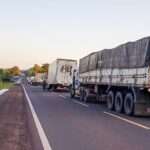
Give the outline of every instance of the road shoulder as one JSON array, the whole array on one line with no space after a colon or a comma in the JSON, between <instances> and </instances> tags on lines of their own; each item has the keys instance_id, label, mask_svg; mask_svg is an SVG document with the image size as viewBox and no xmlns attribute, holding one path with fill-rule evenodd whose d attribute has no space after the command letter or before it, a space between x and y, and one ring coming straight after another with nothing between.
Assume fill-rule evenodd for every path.
<instances>
[{"instance_id":1,"label":"road shoulder","mask_svg":"<svg viewBox=\"0 0 150 150\"><path fill-rule=\"evenodd\" d=\"M0 121L1 119L0 128L0 149L5 150L33 150L32 144L31 140L32 141L30 134L27 117L27 111L25 105L24 96L22 90L20 86L18 86L11 88L9 91L4 94L0 96Z\"/></svg>"}]
</instances>

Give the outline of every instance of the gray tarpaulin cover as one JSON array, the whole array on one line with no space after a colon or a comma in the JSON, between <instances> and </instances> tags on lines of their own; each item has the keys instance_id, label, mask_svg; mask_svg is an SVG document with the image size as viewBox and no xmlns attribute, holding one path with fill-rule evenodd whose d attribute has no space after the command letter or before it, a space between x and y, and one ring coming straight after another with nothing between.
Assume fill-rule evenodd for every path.
<instances>
[{"instance_id":1,"label":"gray tarpaulin cover","mask_svg":"<svg viewBox=\"0 0 150 150\"><path fill-rule=\"evenodd\" d=\"M150 65L150 37L146 37L146 38L141 39L134 42L129 42L125 44L123 44L115 48L111 49L107 49L92 53L85 57L80 59L79 71L80 73L84 73L90 71L95 70L98 68L136 68L143 67L149 65Z\"/></svg>"}]
</instances>

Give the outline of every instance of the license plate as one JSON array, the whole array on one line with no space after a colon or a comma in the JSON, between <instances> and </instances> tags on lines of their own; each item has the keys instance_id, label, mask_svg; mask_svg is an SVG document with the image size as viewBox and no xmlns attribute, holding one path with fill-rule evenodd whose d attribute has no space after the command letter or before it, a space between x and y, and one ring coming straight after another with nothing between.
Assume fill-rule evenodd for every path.
<instances>
[{"instance_id":1,"label":"license plate","mask_svg":"<svg viewBox=\"0 0 150 150\"><path fill-rule=\"evenodd\" d=\"M147 108L147 112L150 113L150 108Z\"/></svg>"}]
</instances>

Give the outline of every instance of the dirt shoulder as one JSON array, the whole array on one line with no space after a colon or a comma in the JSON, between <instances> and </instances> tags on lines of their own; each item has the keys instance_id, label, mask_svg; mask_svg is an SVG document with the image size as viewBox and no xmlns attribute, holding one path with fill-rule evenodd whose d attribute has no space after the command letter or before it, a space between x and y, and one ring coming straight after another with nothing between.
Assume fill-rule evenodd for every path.
<instances>
[{"instance_id":1,"label":"dirt shoulder","mask_svg":"<svg viewBox=\"0 0 150 150\"><path fill-rule=\"evenodd\" d=\"M30 131L28 127L27 113L24 95L22 91L21 87L17 86L19 87L14 87L4 94L0 96L0 150L33 150L32 144L31 141Z\"/></svg>"}]
</instances>

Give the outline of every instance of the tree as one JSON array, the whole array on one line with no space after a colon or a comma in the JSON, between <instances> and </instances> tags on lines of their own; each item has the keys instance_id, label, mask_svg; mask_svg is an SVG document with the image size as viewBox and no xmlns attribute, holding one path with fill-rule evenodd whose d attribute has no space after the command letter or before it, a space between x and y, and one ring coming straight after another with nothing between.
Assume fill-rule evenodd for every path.
<instances>
[{"instance_id":1,"label":"tree","mask_svg":"<svg viewBox=\"0 0 150 150\"><path fill-rule=\"evenodd\" d=\"M45 63L47 64L43 64L41 68L41 73L48 73L49 64Z\"/></svg>"},{"instance_id":2,"label":"tree","mask_svg":"<svg viewBox=\"0 0 150 150\"><path fill-rule=\"evenodd\" d=\"M33 68L33 70L34 74L42 72L41 71L41 67L39 66L41 65L35 64Z\"/></svg>"},{"instance_id":3,"label":"tree","mask_svg":"<svg viewBox=\"0 0 150 150\"><path fill-rule=\"evenodd\" d=\"M34 76L35 74L33 68L33 67L27 70L27 75L30 76Z\"/></svg>"},{"instance_id":4,"label":"tree","mask_svg":"<svg viewBox=\"0 0 150 150\"><path fill-rule=\"evenodd\" d=\"M50 64L46 63L41 66L37 64L34 65L34 66L27 70L27 75L30 76L35 76L36 73L48 73L48 69L49 65Z\"/></svg>"},{"instance_id":5,"label":"tree","mask_svg":"<svg viewBox=\"0 0 150 150\"><path fill-rule=\"evenodd\" d=\"M9 69L8 70L9 75L12 76L17 76L21 74L21 71L19 67L17 66L15 66Z\"/></svg>"},{"instance_id":6,"label":"tree","mask_svg":"<svg viewBox=\"0 0 150 150\"><path fill-rule=\"evenodd\" d=\"M9 73L8 69L0 69L0 81L9 81L10 77L10 73Z\"/></svg>"},{"instance_id":7,"label":"tree","mask_svg":"<svg viewBox=\"0 0 150 150\"><path fill-rule=\"evenodd\" d=\"M41 71L41 66L37 64L34 65L34 66L27 70L28 77L29 76L35 76L36 73L40 73Z\"/></svg>"},{"instance_id":8,"label":"tree","mask_svg":"<svg viewBox=\"0 0 150 150\"><path fill-rule=\"evenodd\" d=\"M0 69L0 82L3 78L3 76L4 70L2 69Z\"/></svg>"}]
</instances>

